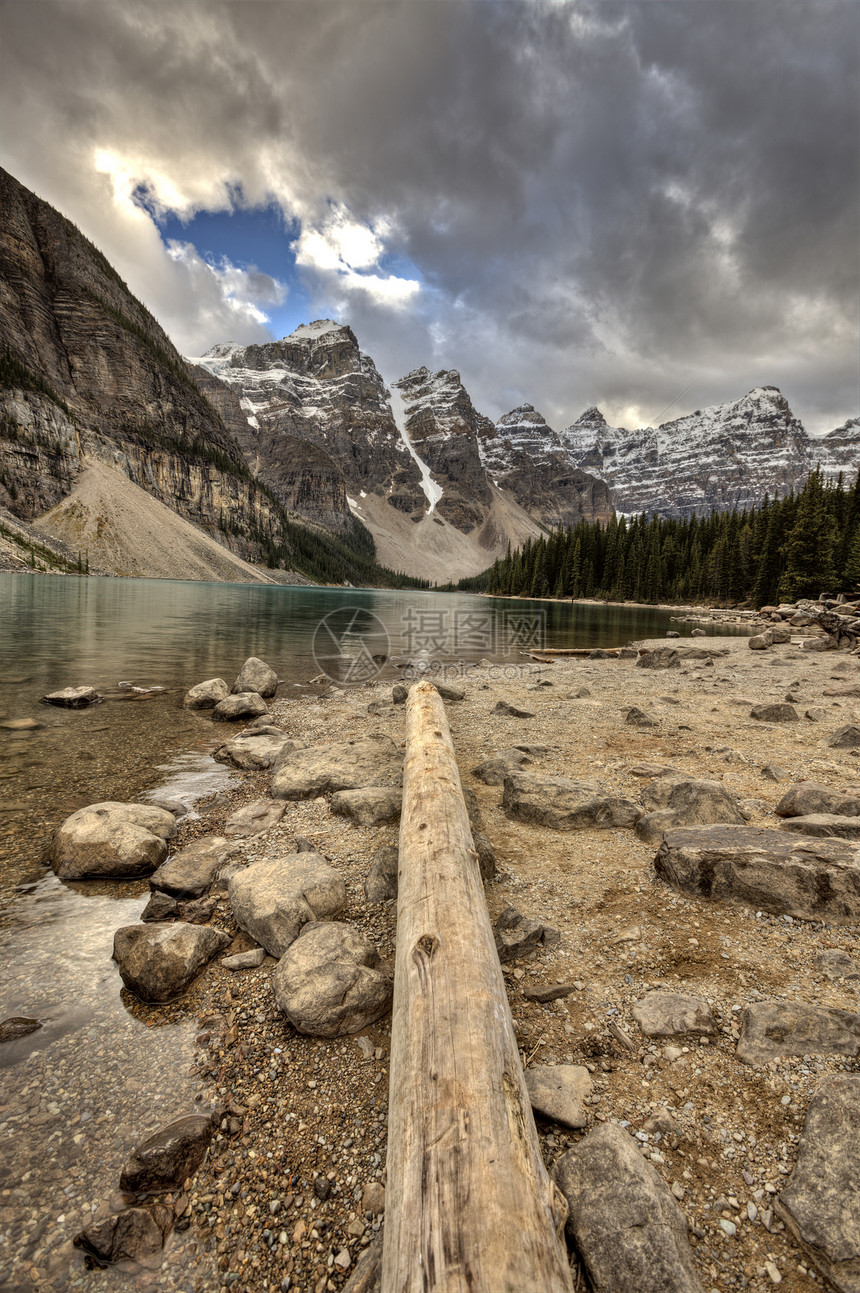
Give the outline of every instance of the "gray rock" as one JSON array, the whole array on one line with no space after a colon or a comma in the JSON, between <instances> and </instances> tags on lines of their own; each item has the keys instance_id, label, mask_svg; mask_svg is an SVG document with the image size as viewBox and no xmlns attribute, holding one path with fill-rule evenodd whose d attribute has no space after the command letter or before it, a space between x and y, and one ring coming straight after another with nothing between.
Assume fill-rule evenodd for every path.
<instances>
[{"instance_id":1,"label":"gray rock","mask_svg":"<svg viewBox=\"0 0 860 1293\"><path fill-rule=\"evenodd\" d=\"M736 901L754 909L840 924L855 922L860 916L860 863L855 846L844 840L793 836L789 833L755 827L714 826L668 830L654 860L657 875L680 892L720 901Z\"/></svg>"},{"instance_id":2,"label":"gray rock","mask_svg":"<svg viewBox=\"0 0 860 1293\"><path fill-rule=\"evenodd\" d=\"M799 722L799 716L793 705L786 703L768 703L754 706L750 712L750 717L759 721L771 723L792 722Z\"/></svg>"},{"instance_id":3,"label":"gray rock","mask_svg":"<svg viewBox=\"0 0 860 1293\"><path fill-rule=\"evenodd\" d=\"M643 650L639 655L636 661L636 667L654 669L680 668L681 660L681 654L676 648L668 647L661 647L648 650Z\"/></svg>"},{"instance_id":4,"label":"gray rock","mask_svg":"<svg viewBox=\"0 0 860 1293\"><path fill-rule=\"evenodd\" d=\"M487 883L495 878L497 871L497 863L493 845L485 834L473 826L472 831L473 841L478 858L480 874L483 882Z\"/></svg>"},{"instance_id":5,"label":"gray rock","mask_svg":"<svg viewBox=\"0 0 860 1293\"><path fill-rule=\"evenodd\" d=\"M583 1102L593 1089L593 1083L586 1067L565 1064L533 1066L525 1070L525 1082L532 1108L535 1112L543 1117L573 1129L585 1128L588 1121Z\"/></svg>"},{"instance_id":6,"label":"gray rock","mask_svg":"<svg viewBox=\"0 0 860 1293\"><path fill-rule=\"evenodd\" d=\"M635 1003L632 1009L632 1016L644 1035L650 1037L674 1037L688 1034L713 1035L716 1031L716 1023L709 1004L703 999L686 993L652 991Z\"/></svg>"},{"instance_id":7,"label":"gray rock","mask_svg":"<svg viewBox=\"0 0 860 1293\"><path fill-rule=\"evenodd\" d=\"M779 783L790 779L790 773L784 768L771 762L762 766L762 775L768 780Z\"/></svg>"},{"instance_id":8,"label":"gray rock","mask_svg":"<svg viewBox=\"0 0 860 1293\"><path fill-rule=\"evenodd\" d=\"M860 726L849 724L840 728L826 741L826 745L831 748L844 748L851 749L860 748Z\"/></svg>"},{"instance_id":9,"label":"gray rock","mask_svg":"<svg viewBox=\"0 0 860 1293\"><path fill-rule=\"evenodd\" d=\"M257 835L271 829L281 821L285 810L285 804L281 801L260 798L236 810L228 816L225 825L225 835L230 838L245 838Z\"/></svg>"},{"instance_id":10,"label":"gray rock","mask_svg":"<svg viewBox=\"0 0 860 1293\"><path fill-rule=\"evenodd\" d=\"M268 713L268 707L265 701L257 692L247 692L230 695L216 704L212 711L213 720L221 722L233 722L248 718L254 718Z\"/></svg>"},{"instance_id":11,"label":"gray rock","mask_svg":"<svg viewBox=\"0 0 860 1293\"><path fill-rule=\"evenodd\" d=\"M168 852L167 841L175 834L176 822L172 814L150 805L105 801L78 810L65 820L53 837L49 851L51 866L61 879L132 877L148 875L163 862Z\"/></svg>"},{"instance_id":12,"label":"gray rock","mask_svg":"<svg viewBox=\"0 0 860 1293\"><path fill-rule=\"evenodd\" d=\"M41 698L41 703L64 708L79 709L88 707L101 702L105 698L92 687L70 687L50 693Z\"/></svg>"},{"instance_id":13,"label":"gray rock","mask_svg":"<svg viewBox=\"0 0 860 1293\"><path fill-rule=\"evenodd\" d=\"M392 689L392 700L395 705L404 704L408 698L409 691L409 687L401 683L396 683Z\"/></svg>"},{"instance_id":14,"label":"gray rock","mask_svg":"<svg viewBox=\"0 0 860 1293\"><path fill-rule=\"evenodd\" d=\"M398 890L398 864L399 852L397 846L386 846L377 851L364 884L364 890L367 901L375 903L396 899Z\"/></svg>"},{"instance_id":15,"label":"gray rock","mask_svg":"<svg viewBox=\"0 0 860 1293\"><path fill-rule=\"evenodd\" d=\"M391 980L375 968L379 963L378 952L352 926L340 923L314 924L306 926L282 957L272 976L274 995L279 1008L299 1031L313 1036L330 1037L357 1032L389 1011L392 997Z\"/></svg>"},{"instance_id":16,"label":"gray rock","mask_svg":"<svg viewBox=\"0 0 860 1293\"><path fill-rule=\"evenodd\" d=\"M237 971L246 969L257 968L262 964L267 955L264 948L259 947L244 952L233 954L222 959L220 963L222 967L231 971Z\"/></svg>"},{"instance_id":17,"label":"gray rock","mask_svg":"<svg viewBox=\"0 0 860 1293\"><path fill-rule=\"evenodd\" d=\"M166 1002L184 993L201 971L215 955L229 945L230 937L213 927L179 923L124 927L115 933L114 952L125 987L143 1002Z\"/></svg>"},{"instance_id":18,"label":"gray rock","mask_svg":"<svg viewBox=\"0 0 860 1293\"><path fill-rule=\"evenodd\" d=\"M842 1293L860 1293L860 1196L856 1185L860 1176L860 1139L856 1133L860 1122L860 1076L838 1074L826 1077L818 1086L810 1102L802 1133L796 1162L787 1186L775 1202L775 1211L825 1278Z\"/></svg>"},{"instance_id":19,"label":"gray rock","mask_svg":"<svg viewBox=\"0 0 860 1293\"><path fill-rule=\"evenodd\" d=\"M773 638L771 630L766 630L762 633L751 636L748 640L748 645L749 649L758 651L768 649L773 643Z\"/></svg>"},{"instance_id":20,"label":"gray rock","mask_svg":"<svg viewBox=\"0 0 860 1293\"><path fill-rule=\"evenodd\" d=\"M696 628L691 631L691 637L696 638L706 637L706 633L703 629Z\"/></svg>"},{"instance_id":21,"label":"gray rock","mask_svg":"<svg viewBox=\"0 0 860 1293\"><path fill-rule=\"evenodd\" d=\"M493 927L495 942L500 962L504 963L531 954L544 940L545 925L523 914L513 907L508 907L499 916Z\"/></svg>"},{"instance_id":22,"label":"gray rock","mask_svg":"<svg viewBox=\"0 0 860 1293\"><path fill-rule=\"evenodd\" d=\"M502 804L507 815L514 819L559 830L625 827L632 827L641 815L641 809L631 799L603 791L596 783L571 781L561 777L518 772L505 778Z\"/></svg>"},{"instance_id":23,"label":"gray rock","mask_svg":"<svg viewBox=\"0 0 860 1293\"><path fill-rule=\"evenodd\" d=\"M175 899L166 893L155 891L151 896L140 917L141 922L148 923L157 923L180 918L179 905Z\"/></svg>"},{"instance_id":24,"label":"gray rock","mask_svg":"<svg viewBox=\"0 0 860 1293\"><path fill-rule=\"evenodd\" d=\"M521 718L531 718L535 717L534 712L523 710L511 705L507 702L499 700L493 709L491 713L507 716Z\"/></svg>"},{"instance_id":25,"label":"gray rock","mask_svg":"<svg viewBox=\"0 0 860 1293\"><path fill-rule=\"evenodd\" d=\"M635 826L636 836L647 842L659 842L665 831L681 827L722 823L740 825L745 821L735 801L721 782L703 779L689 779L667 776L656 779L643 789L642 796L644 806L653 810L640 817Z\"/></svg>"},{"instance_id":26,"label":"gray rock","mask_svg":"<svg viewBox=\"0 0 860 1293\"><path fill-rule=\"evenodd\" d=\"M589 688L585 686L581 686L570 693L569 699L579 699L590 698L592 693Z\"/></svg>"},{"instance_id":27,"label":"gray rock","mask_svg":"<svg viewBox=\"0 0 860 1293\"><path fill-rule=\"evenodd\" d=\"M86 1227L74 1237L73 1243L92 1258L99 1267L122 1262L132 1262L145 1266L160 1264L163 1245L172 1225L173 1211L161 1203L147 1207L132 1207L111 1215Z\"/></svg>"},{"instance_id":28,"label":"gray rock","mask_svg":"<svg viewBox=\"0 0 860 1293\"><path fill-rule=\"evenodd\" d=\"M278 686L278 677L276 672L261 660L255 657L250 657L245 662L237 677L231 690L234 695L249 693L254 693L266 698L274 697Z\"/></svg>"},{"instance_id":29,"label":"gray rock","mask_svg":"<svg viewBox=\"0 0 860 1293\"><path fill-rule=\"evenodd\" d=\"M665 633L666 639L675 639L680 638L681 635L679 631L670 630Z\"/></svg>"},{"instance_id":30,"label":"gray rock","mask_svg":"<svg viewBox=\"0 0 860 1293\"><path fill-rule=\"evenodd\" d=\"M120 1177L120 1190L131 1193L150 1192L155 1193L177 1188L199 1168L205 1158L214 1130L211 1118L201 1115L189 1115L178 1119L159 1129L137 1146L125 1164Z\"/></svg>"},{"instance_id":31,"label":"gray rock","mask_svg":"<svg viewBox=\"0 0 860 1293\"><path fill-rule=\"evenodd\" d=\"M624 646L620 648L617 653L617 658L622 659L630 659L634 660L638 659L639 652L636 648Z\"/></svg>"},{"instance_id":32,"label":"gray rock","mask_svg":"<svg viewBox=\"0 0 860 1293\"><path fill-rule=\"evenodd\" d=\"M454 702L463 701L466 697L466 693L463 689L452 684L433 680L433 684L442 699L449 702Z\"/></svg>"},{"instance_id":33,"label":"gray rock","mask_svg":"<svg viewBox=\"0 0 860 1293\"><path fill-rule=\"evenodd\" d=\"M290 800L308 798L339 790L398 785L402 783L402 753L391 739L385 736L373 736L297 750L276 765L271 790L273 797Z\"/></svg>"},{"instance_id":34,"label":"gray rock","mask_svg":"<svg viewBox=\"0 0 860 1293\"><path fill-rule=\"evenodd\" d=\"M195 841L179 852L175 854L150 877L150 888L168 893L177 898L196 898L207 892L227 854L229 846L226 837L210 836Z\"/></svg>"},{"instance_id":35,"label":"gray rock","mask_svg":"<svg viewBox=\"0 0 860 1293\"><path fill-rule=\"evenodd\" d=\"M279 757L301 747L301 743L295 742L282 733L276 735L255 731L239 737L218 747L211 756L217 761L242 770L264 770L274 765Z\"/></svg>"},{"instance_id":36,"label":"gray rock","mask_svg":"<svg viewBox=\"0 0 860 1293\"><path fill-rule=\"evenodd\" d=\"M832 979L843 978L850 980L860 979L860 964L841 950L835 949L827 949L814 954L813 962L817 970Z\"/></svg>"},{"instance_id":37,"label":"gray rock","mask_svg":"<svg viewBox=\"0 0 860 1293\"><path fill-rule=\"evenodd\" d=\"M505 777L525 766L530 766L531 760L524 750L515 747L511 747L500 751L487 760L472 769L472 774L485 784L493 786L504 784Z\"/></svg>"},{"instance_id":38,"label":"gray rock","mask_svg":"<svg viewBox=\"0 0 860 1293\"><path fill-rule=\"evenodd\" d=\"M818 813L799 817L784 818L778 823L781 829L800 833L807 836L849 839L860 839L860 816L846 816L824 813Z\"/></svg>"},{"instance_id":39,"label":"gray rock","mask_svg":"<svg viewBox=\"0 0 860 1293\"><path fill-rule=\"evenodd\" d=\"M347 894L343 879L320 854L303 852L258 861L231 877L228 890L230 903L236 922L273 956L280 958L299 935L305 924L333 918L346 906Z\"/></svg>"},{"instance_id":40,"label":"gray rock","mask_svg":"<svg viewBox=\"0 0 860 1293\"><path fill-rule=\"evenodd\" d=\"M816 653L836 649L836 640L828 636L824 637L815 637L807 639L801 644L802 650Z\"/></svg>"},{"instance_id":41,"label":"gray rock","mask_svg":"<svg viewBox=\"0 0 860 1293\"><path fill-rule=\"evenodd\" d=\"M528 1000L544 1004L567 997L575 990L572 984L546 984L523 988L523 997Z\"/></svg>"},{"instance_id":42,"label":"gray rock","mask_svg":"<svg viewBox=\"0 0 860 1293\"><path fill-rule=\"evenodd\" d=\"M652 716L638 707L634 706L627 709L625 720L627 724L640 727L655 727L659 725L657 720Z\"/></svg>"},{"instance_id":43,"label":"gray rock","mask_svg":"<svg viewBox=\"0 0 860 1293\"><path fill-rule=\"evenodd\" d=\"M608 1123L594 1130L556 1161L551 1174L567 1200L569 1212L566 1228L585 1265L594 1293L696 1293L702 1292L687 1234L687 1223L672 1194L653 1166L645 1161L631 1136L616 1124Z\"/></svg>"},{"instance_id":44,"label":"gray rock","mask_svg":"<svg viewBox=\"0 0 860 1293\"><path fill-rule=\"evenodd\" d=\"M774 645L784 645L790 643L792 638L791 628L786 625L774 625L769 631L771 635Z\"/></svg>"},{"instance_id":45,"label":"gray rock","mask_svg":"<svg viewBox=\"0 0 860 1293\"><path fill-rule=\"evenodd\" d=\"M179 904L179 913L180 919L192 924L205 924L209 922L217 907L218 903L217 897L211 896L209 897L202 897Z\"/></svg>"},{"instance_id":46,"label":"gray rock","mask_svg":"<svg viewBox=\"0 0 860 1293\"><path fill-rule=\"evenodd\" d=\"M27 1017L13 1016L0 1022L0 1043L16 1040L27 1036L41 1029L42 1025L39 1020Z\"/></svg>"},{"instance_id":47,"label":"gray rock","mask_svg":"<svg viewBox=\"0 0 860 1293\"><path fill-rule=\"evenodd\" d=\"M737 1057L745 1063L762 1064L781 1056L812 1054L831 1054L855 1057L860 1053L860 1015L843 1010L800 1003L762 1002L747 1006L741 1016L741 1034L737 1047Z\"/></svg>"},{"instance_id":48,"label":"gray rock","mask_svg":"<svg viewBox=\"0 0 860 1293\"><path fill-rule=\"evenodd\" d=\"M395 787L374 787L338 791L331 798L331 812L350 818L359 825L369 826L398 821L401 813L402 799L402 789Z\"/></svg>"},{"instance_id":49,"label":"gray rock","mask_svg":"<svg viewBox=\"0 0 860 1293\"><path fill-rule=\"evenodd\" d=\"M225 680L220 678L214 678L200 683L192 687L185 695L183 701L183 706L188 709L197 710L211 709L230 695L230 689Z\"/></svg>"}]
</instances>

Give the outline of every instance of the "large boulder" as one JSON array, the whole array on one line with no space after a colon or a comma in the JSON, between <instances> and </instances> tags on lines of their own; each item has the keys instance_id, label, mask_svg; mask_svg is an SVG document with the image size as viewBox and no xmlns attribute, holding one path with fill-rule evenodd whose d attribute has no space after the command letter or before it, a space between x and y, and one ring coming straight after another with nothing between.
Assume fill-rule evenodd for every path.
<instances>
[{"instance_id":1,"label":"large boulder","mask_svg":"<svg viewBox=\"0 0 860 1293\"><path fill-rule=\"evenodd\" d=\"M635 830L638 837L647 842L658 842L666 830L680 827L721 823L743 825L744 819L735 801L720 781L664 776L656 779L643 789L642 802L649 811L636 822Z\"/></svg>"},{"instance_id":2,"label":"large boulder","mask_svg":"<svg viewBox=\"0 0 860 1293\"><path fill-rule=\"evenodd\" d=\"M264 770L274 765L280 756L286 752L290 753L302 744L291 740L285 733L280 733L276 736L269 733L261 733L251 730L218 747L212 755L213 759L241 770L255 771Z\"/></svg>"},{"instance_id":3,"label":"large boulder","mask_svg":"<svg viewBox=\"0 0 860 1293\"><path fill-rule=\"evenodd\" d=\"M167 893L176 898L197 898L208 891L230 846L226 837L212 836L197 840L175 854L150 877L150 887Z\"/></svg>"},{"instance_id":4,"label":"large boulder","mask_svg":"<svg viewBox=\"0 0 860 1293\"><path fill-rule=\"evenodd\" d=\"M860 1054L860 1015L839 1009L801 1003L779 1002L762 1002L748 1005L741 1015L741 1034L737 1047L737 1057L745 1063L762 1064L783 1056L814 1054L840 1055L855 1058Z\"/></svg>"},{"instance_id":5,"label":"large boulder","mask_svg":"<svg viewBox=\"0 0 860 1293\"><path fill-rule=\"evenodd\" d=\"M402 801L402 789L395 787L375 787L338 791L331 798L331 812L350 818L359 825L372 826L400 820Z\"/></svg>"},{"instance_id":6,"label":"large boulder","mask_svg":"<svg viewBox=\"0 0 860 1293\"><path fill-rule=\"evenodd\" d=\"M673 829L666 833L655 858L656 874L679 892L720 901L737 901L751 908L813 920L823 920L835 923L855 923L860 917L860 861L857 848L845 840L805 837L764 828L721 826Z\"/></svg>"},{"instance_id":7,"label":"large boulder","mask_svg":"<svg viewBox=\"0 0 860 1293\"><path fill-rule=\"evenodd\" d=\"M780 828L809 836L822 837L834 837L852 840L860 839L860 816L844 816L828 813L817 813L799 817L784 817L779 824Z\"/></svg>"},{"instance_id":8,"label":"large boulder","mask_svg":"<svg viewBox=\"0 0 860 1293\"><path fill-rule=\"evenodd\" d=\"M773 643L774 639L770 630L766 630L762 633L751 636L748 640L748 647L752 650L764 650L770 647Z\"/></svg>"},{"instance_id":9,"label":"large boulder","mask_svg":"<svg viewBox=\"0 0 860 1293\"><path fill-rule=\"evenodd\" d=\"M583 1129L587 1124L587 1116L584 1105L584 1100L592 1094L593 1084L587 1068L569 1064L553 1065L536 1065L525 1070L525 1082L533 1111L543 1117L573 1129Z\"/></svg>"},{"instance_id":10,"label":"large boulder","mask_svg":"<svg viewBox=\"0 0 860 1293\"><path fill-rule=\"evenodd\" d=\"M860 1293L860 1195L857 1184L860 1174L860 1137L856 1134L860 1121L860 1076L838 1074L825 1077L813 1094L804 1124L795 1165L787 1185L775 1202L775 1210L821 1273L840 1293Z\"/></svg>"},{"instance_id":11,"label":"large boulder","mask_svg":"<svg viewBox=\"0 0 860 1293\"><path fill-rule=\"evenodd\" d=\"M298 800L340 790L401 785L402 779L402 753L393 740L385 736L372 736L297 750L276 763L271 789L272 796L279 799Z\"/></svg>"},{"instance_id":12,"label":"large boulder","mask_svg":"<svg viewBox=\"0 0 860 1293\"><path fill-rule=\"evenodd\" d=\"M279 1008L300 1032L319 1037L331 1037L357 1032L388 1012L392 999L392 981L377 969L379 958L375 948L352 926L341 923L314 924L306 926L282 957L272 976L273 991Z\"/></svg>"},{"instance_id":13,"label":"large boulder","mask_svg":"<svg viewBox=\"0 0 860 1293\"><path fill-rule=\"evenodd\" d=\"M602 790L600 786L592 782L574 782L562 777L518 772L505 777L502 804L507 815L514 819L559 830L573 830L595 828L632 827L641 815L641 809L631 799Z\"/></svg>"},{"instance_id":14,"label":"large boulder","mask_svg":"<svg viewBox=\"0 0 860 1293\"><path fill-rule=\"evenodd\" d=\"M646 1037L673 1037L691 1034L700 1035L713 1035L716 1031L716 1024L710 1005L702 998L685 993L658 991L651 991L633 1005L632 1017Z\"/></svg>"},{"instance_id":15,"label":"large boulder","mask_svg":"<svg viewBox=\"0 0 860 1293\"><path fill-rule=\"evenodd\" d=\"M168 1001L184 993L201 971L217 953L229 946L231 940L228 935L210 926L194 925L181 922L168 924L148 924L120 928L116 933L114 941L114 958L118 961L121 977L126 988L142 1001L155 1003Z\"/></svg>"},{"instance_id":16,"label":"large boulder","mask_svg":"<svg viewBox=\"0 0 860 1293\"><path fill-rule=\"evenodd\" d=\"M131 1193L168 1191L182 1186L183 1182L195 1172L204 1160L214 1129L210 1117L201 1115L188 1115L172 1122L153 1133L137 1146L125 1164L120 1177L120 1190Z\"/></svg>"},{"instance_id":17,"label":"large boulder","mask_svg":"<svg viewBox=\"0 0 860 1293\"><path fill-rule=\"evenodd\" d=\"M278 684L278 675L272 668L257 657L250 657L244 663L235 681L231 690L233 694L254 693L269 699L275 695Z\"/></svg>"},{"instance_id":18,"label":"large boulder","mask_svg":"<svg viewBox=\"0 0 860 1293\"><path fill-rule=\"evenodd\" d=\"M188 709L197 710L213 709L216 705L227 698L231 692L225 680L220 678L214 678L202 682L189 689L186 693L183 700L183 706Z\"/></svg>"},{"instance_id":19,"label":"large boulder","mask_svg":"<svg viewBox=\"0 0 860 1293\"><path fill-rule=\"evenodd\" d=\"M860 795L839 791L813 781L804 781L792 785L783 796L774 810L779 817L798 817L817 814L833 814L841 816L860 816Z\"/></svg>"},{"instance_id":20,"label":"large boulder","mask_svg":"<svg viewBox=\"0 0 860 1293\"><path fill-rule=\"evenodd\" d=\"M657 669L679 668L681 663L681 654L676 648L668 647L661 647L648 650L643 650L639 655L636 661L636 667L642 668Z\"/></svg>"},{"instance_id":21,"label":"large boulder","mask_svg":"<svg viewBox=\"0 0 860 1293\"><path fill-rule=\"evenodd\" d=\"M299 935L304 925L336 917L346 905L347 895L344 881L322 856L315 853L299 852L280 857L260 860L234 875L229 882L229 900L236 922L274 957L281 957Z\"/></svg>"},{"instance_id":22,"label":"large boulder","mask_svg":"<svg viewBox=\"0 0 860 1293\"><path fill-rule=\"evenodd\" d=\"M860 748L860 726L853 724L847 724L840 728L826 741L826 745L831 748L843 749L853 749Z\"/></svg>"},{"instance_id":23,"label":"large boulder","mask_svg":"<svg viewBox=\"0 0 860 1293\"><path fill-rule=\"evenodd\" d=\"M69 687L47 694L41 698L41 703L63 708L80 709L99 703L105 698L93 687Z\"/></svg>"},{"instance_id":24,"label":"large boulder","mask_svg":"<svg viewBox=\"0 0 860 1293\"><path fill-rule=\"evenodd\" d=\"M566 1228L585 1265L593 1293L702 1293L687 1232L687 1223L668 1187L651 1164L644 1160L633 1138L617 1124L607 1123L593 1131L556 1161L551 1175L567 1200L569 1210Z\"/></svg>"},{"instance_id":25,"label":"large boulder","mask_svg":"<svg viewBox=\"0 0 860 1293\"><path fill-rule=\"evenodd\" d=\"M164 861L168 852L167 842L177 830L174 814L150 805L105 801L78 810L65 820L55 833L48 852L52 868L61 879L135 877L148 875Z\"/></svg>"},{"instance_id":26,"label":"large boulder","mask_svg":"<svg viewBox=\"0 0 860 1293\"><path fill-rule=\"evenodd\" d=\"M251 718L255 718L268 713L268 706L261 696L254 691L230 695L215 705L212 711L212 717L214 721L233 722Z\"/></svg>"}]
</instances>

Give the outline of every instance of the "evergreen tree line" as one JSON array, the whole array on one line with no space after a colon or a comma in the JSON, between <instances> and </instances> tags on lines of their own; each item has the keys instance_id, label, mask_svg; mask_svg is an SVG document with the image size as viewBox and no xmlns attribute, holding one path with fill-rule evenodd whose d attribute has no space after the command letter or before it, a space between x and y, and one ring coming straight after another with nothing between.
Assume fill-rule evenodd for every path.
<instances>
[{"instance_id":1,"label":"evergreen tree line","mask_svg":"<svg viewBox=\"0 0 860 1293\"><path fill-rule=\"evenodd\" d=\"M492 595L534 597L594 597L613 601L747 603L757 606L819 595L823 591L854 591L860 589L860 477L846 490L841 475L836 483L826 483L816 468L799 492L771 500L767 494L760 506L680 520L655 516L613 517L607 525L582 520L574 527L561 527L497 561L483 576L483 588Z\"/></svg>"}]
</instances>

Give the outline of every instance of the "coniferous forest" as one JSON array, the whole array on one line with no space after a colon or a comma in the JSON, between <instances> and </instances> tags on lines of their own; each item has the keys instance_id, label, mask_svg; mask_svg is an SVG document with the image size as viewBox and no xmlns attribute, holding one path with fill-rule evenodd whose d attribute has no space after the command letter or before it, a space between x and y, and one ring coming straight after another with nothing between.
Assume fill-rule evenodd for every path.
<instances>
[{"instance_id":1,"label":"coniferous forest","mask_svg":"<svg viewBox=\"0 0 860 1293\"><path fill-rule=\"evenodd\" d=\"M615 517L606 525L584 521L527 542L521 550L510 552L481 576L461 582L460 588L504 596L549 597L593 597L615 601L745 603L756 606L817 596L823 591L850 592L860 589L860 477L846 490L842 480L828 485L816 469L799 492L771 500L767 495L758 507L678 520L653 516Z\"/></svg>"}]
</instances>

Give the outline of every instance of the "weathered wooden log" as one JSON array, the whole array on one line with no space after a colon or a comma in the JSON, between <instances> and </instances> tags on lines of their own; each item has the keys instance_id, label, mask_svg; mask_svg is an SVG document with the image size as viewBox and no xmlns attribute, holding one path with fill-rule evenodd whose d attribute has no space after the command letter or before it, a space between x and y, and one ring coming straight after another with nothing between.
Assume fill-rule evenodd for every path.
<instances>
[{"instance_id":1,"label":"weathered wooden log","mask_svg":"<svg viewBox=\"0 0 860 1293\"><path fill-rule=\"evenodd\" d=\"M571 1293L571 1277L561 1232L568 1208L544 1169L485 900L451 738L441 698L429 682L413 685L407 704L407 733L399 855L397 943L390 1074L389 1127L382 1291L388 1293Z\"/></svg>"}]
</instances>

